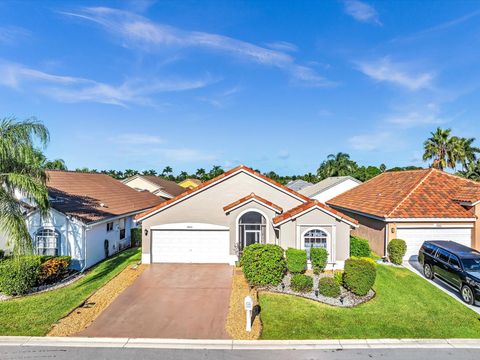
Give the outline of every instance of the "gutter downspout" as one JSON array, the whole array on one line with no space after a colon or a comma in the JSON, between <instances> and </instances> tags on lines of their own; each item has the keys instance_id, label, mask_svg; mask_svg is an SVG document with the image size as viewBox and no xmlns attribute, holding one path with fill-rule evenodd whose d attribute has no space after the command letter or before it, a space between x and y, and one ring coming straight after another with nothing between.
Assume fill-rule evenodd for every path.
<instances>
[{"instance_id":1,"label":"gutter downspout","mask_svg":"<svg viewBox=\"0 0 480 360\"><path fill-rule=\"evenodd\" d=\"M87 248L86 233L87 231L86 226L83 226L84 250L84 264L81 270L79 271L82 273L86 270L87 262Z\"/></svg>"}]
</instances>

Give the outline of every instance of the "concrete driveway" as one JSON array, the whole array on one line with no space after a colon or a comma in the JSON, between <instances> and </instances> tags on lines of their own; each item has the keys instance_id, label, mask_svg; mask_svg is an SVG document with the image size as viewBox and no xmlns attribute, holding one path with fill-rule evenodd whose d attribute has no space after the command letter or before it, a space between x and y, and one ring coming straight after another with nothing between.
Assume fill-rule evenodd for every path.
<instances>
[{"instance_id":1,"label":"concrete driveway","mask_svg":"<svg viewBox=\"0 0 480 360\"><path fill-rule=\"evenodd\" d=\"M225 327L229 304L233 268L229 265L217 264L152 264L137 278L133 284L122 293L118 297L89 327L76 335L91 337L169 338L198 339L229 339Z\"/></svg>"}]
</instances>

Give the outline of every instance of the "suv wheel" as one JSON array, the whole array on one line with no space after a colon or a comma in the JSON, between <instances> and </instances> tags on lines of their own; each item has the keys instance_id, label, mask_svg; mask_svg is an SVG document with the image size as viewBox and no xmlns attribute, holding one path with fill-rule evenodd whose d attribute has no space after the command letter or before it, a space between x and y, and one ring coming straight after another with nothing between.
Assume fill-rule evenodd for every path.
<instances>
[{"instance_id":1,"label":"suv wheel","mask_svg":"<svg viewBox=\"0 0 480 360\"><path fill-rule=\"evenodd\" d=\"M472 289L467 285L463 285L461 291L461 296L464 302L468 304L473 305L474 303L474 295Z\"/></svg>"},{"instance_id":2,"label":"suv wheel","mask_svg":"<svg viewBox=\"0 0 480 360\"><path fill-rule=\"evenodd\" d=\"M433 279L434 275L432 269L432 268L429 264L425 264L424 267L424 276L428 279L430 280Z\"/></svg>"}]
</instances>

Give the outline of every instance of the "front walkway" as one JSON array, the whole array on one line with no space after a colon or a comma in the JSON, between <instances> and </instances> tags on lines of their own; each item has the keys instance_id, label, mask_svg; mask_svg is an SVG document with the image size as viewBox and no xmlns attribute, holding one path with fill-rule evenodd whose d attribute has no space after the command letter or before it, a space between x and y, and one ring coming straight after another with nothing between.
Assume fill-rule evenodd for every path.
<instances>
[{"instance_id":1,"label":"front walkway","mask_svg":"<svg viewBox=\"0 0 480 360\"><path fill-rule=\"evenodd\" d=\"M474 305L469 305L464 302L461 298L460 293L442 281L435 278L431 280L426 279L423 274L423 270L421 264L417 261L412 260L410 261L405 261L403 264L406 268L410 270L424 279L424 280L429 282L444 292L463 304L467 307L479 314L480 314L480 306Z\"/></svg>"}]
</instances>

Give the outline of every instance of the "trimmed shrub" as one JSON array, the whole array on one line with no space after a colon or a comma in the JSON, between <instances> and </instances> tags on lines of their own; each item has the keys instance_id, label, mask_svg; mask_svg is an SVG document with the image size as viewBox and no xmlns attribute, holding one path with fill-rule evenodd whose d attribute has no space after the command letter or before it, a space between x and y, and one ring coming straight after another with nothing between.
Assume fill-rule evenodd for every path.
<instances>
[{"instance_id":1,"label":"trimmed shrub","mask_svg":"<svg viewBox=\"0 0 480 360\"><path fill-rule=\"evenodd\" d=\"M286 270L286 262L284 258L284 251L280 246L271 244L254 244L246 247L243 251L240 264L243 268L244 275L251 286L255 286L278 285L282 280Z\"/></svg>"},{"instance_id":2,"label":"trimmed shrub","mask_svg":"<svg viewBox=\"0 0 480 360\"><path fill-rule=\"evenodd\" d=\"M307 254L305 250L301 250L290 248L286 250L286 258L287 268L290 273L295 274L299 274L305 272L307 264Z\"/></svg>"},{"instance_id":3,"label":"trimmed shrub","mask_svg":"<svg viewBox=\"0 0 480 360\"><path fill-rule=\"evenodd\" d=\"M337 271L335 272L334 273L334 279L339 286L343 286L343 272Z\"/></svg>"},{"instance_id":4,"label":"trimmed shrub","mask_svg":"<svg viewBox=\"0 0 480 360\"><path fill-rule=\"evenodd\" d=\"M308 292L312 290L313 286L313 278L307 275L303 274L296 274L292 276L290 283L290 288L295 291L300 292Z\"/></svg>"},{"instance_id":5,"label":"trimmed shrub","mask_svg":"<svg viewBox=\"0 0 480 360\"><path fill-rule=\"evenodd\" d=\"M40 261L38 257L30 256L25 256L25 257L6 259L0 263L0 291L8 295L23 295L37 283L40 271Z\"/></svg>"},{"instance_id":6,"label":"trimmed shrub","mask_svg":"<svg viewBox=\"0 0 480 360\"><path fill-rule=\"evenodd\" d=\"M326 249L322 248L311 248L310 251L310 258L312 266L312 268L315 274L319 274L319 273L323 272L327 264L328 258L328 253Z\"/></svg>"},{"instance_id":7,"label":"trimmed shrub","mask_svg":"<svg viewBox=\"0 0 480 360\"><path fill-rule=\"evenodd\" d=\"M362 296L367 294L369 290L373 287L376 277L376 267L373 262L368 260L364 258L350 258L345 261L345 267L343 277L343 282L346 288L353 292L354 294Z\"/></svg>"},{"instance_id":8,"label":"trimmed shrub","mask_svg":"<svg viewBox=\"0 0 480 360\"><path fill-rule=\"evenodd\" d=\"M132 229L131 230L131 240L132 246L140 246L142 241L142 228L134 228Z\"/></svg>"},{"instance_id":9,"label":"trimmed shrub","mask_svg":"<svg viewBox=\"0 0 480 360\"><path fill-rule=\"evenodd\" d=\"M340 287L336 280L334 278L328 277L323 277L319 279L318 287L319 293L325 296L335 298L339 296L341 292Z\"/></svg>"},{"instance_id":10,"label":"trimmed shrub","mask_svg":"<svg viewBox=\"0 0 480 360\"><path fill-rule=\"evenodd\" d=\"M350 256L353 257L366 257L370 256L371 252L370 246L369 245L368 240L365 239L357 236L350 236Z\"/></svg>"},{"instance_id":11,"label":"trimmed shrub","mask_svg":"<svg viewBox=\"0 0 480 360\"><path fill-rule=\"evenodd\" d=\"M387 247L387 251L390 261L395 264L400 265L402 264L404 256L405 256L407 249L406 243L404 240L398 239L393 239L388 243Z\"/></svg>"},{"instance_id":12,"label":"trimmed shrub","mask_svg":"<svg viewBox=\"0 0 480 360\"><path fill-rule=\"evenodd\" d=\"M38 281L38 285L50 284L55 282L59 280L67 274L68 268L70 264L70 257L55 257L43 262L40 266L40 271Z\"/></svg>"}]
</instances>

